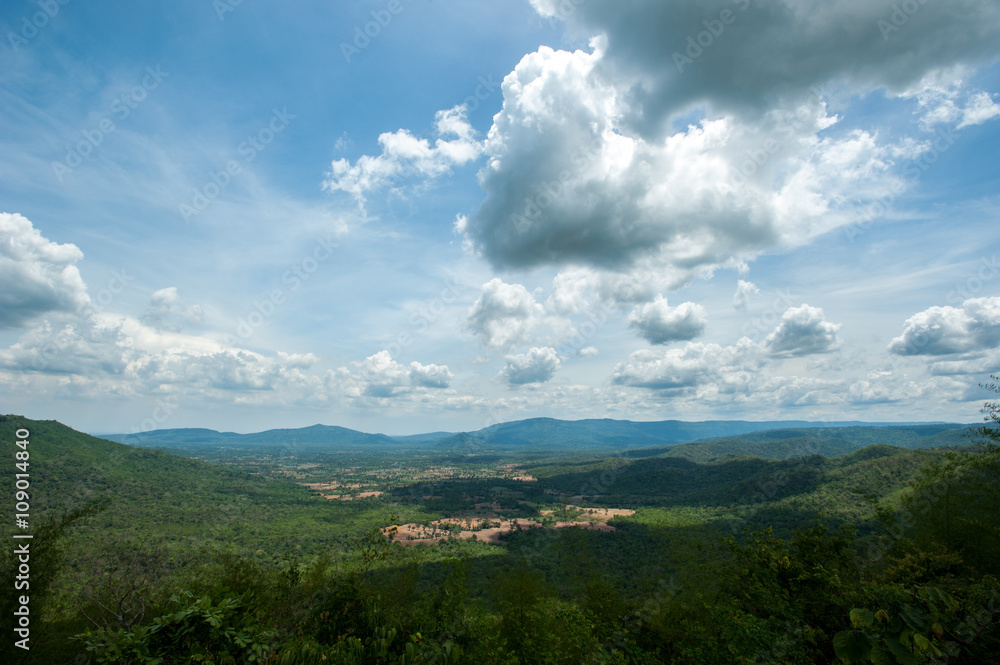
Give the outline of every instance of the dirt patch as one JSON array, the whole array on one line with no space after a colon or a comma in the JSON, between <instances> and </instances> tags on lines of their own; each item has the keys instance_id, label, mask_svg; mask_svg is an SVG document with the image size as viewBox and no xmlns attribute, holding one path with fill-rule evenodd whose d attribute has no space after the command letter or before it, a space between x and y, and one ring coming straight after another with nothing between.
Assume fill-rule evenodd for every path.
<instances>
[{"instance_id":1,"label":"dirt patch","mask_svg":"<svg viewBox=\"0 0 1000 665\"><path fill-rule=\"evenodd\" d=\"M428 524L409 523L383 529L386 536L404 546L420 544L439 544L442 540L453 539L475 539L499 545L499 535L521 529L546 528L542 523L534 519L519 518L510 520L500 519L494 514L480 514L473 517L453 517L434 521ZM569 505L569 509L582 510L582 514L571 520L554 522L549 528L567 528L574 527L605 532L613 532L617 529L606 523L615 517L635 514L633 510L608 508L580 508ZM553 510L544 510L539 513L544 515L553 514Z\"/></svg>"}]
</instances>

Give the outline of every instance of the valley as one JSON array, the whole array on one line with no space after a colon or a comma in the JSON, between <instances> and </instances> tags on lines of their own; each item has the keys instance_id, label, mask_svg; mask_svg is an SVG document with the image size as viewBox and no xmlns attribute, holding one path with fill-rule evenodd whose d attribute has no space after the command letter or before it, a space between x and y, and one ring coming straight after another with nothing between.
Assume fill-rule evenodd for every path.
<instances>
[{"instance_id":1,"label":"valley","mask_svg":"<svg viewBox=\"0 0 1000 665\"><path fill-rule=\"evenodd\" d=\"M580 450L571 449L569 435L580 423L526 421L483 432L394 439L337 428L311 428L253 435L220 435L207 430L160 432L123 444L73 431L58 423L2 416L0 432L9 439L18 428L31 429L36 520L45 535L33 545L50 556L50 574L40 576L35 594L46 619L49 663L74 658L82 644L106 662L133 662L112 653L172 653L181 643L157 641L141 625L179 636L216 612L245 646L210 631L196 639L204 650L265 663L364 662L543 662L530 655L544 650L546 662L723 662L724 639L760 660L782 632L809 622L784 662L812 662L837 654L835 636L851 634L855 607L896 613L907 589L933 588L953 602L934 616L957 635L964 617L1000 597L995 568L997 495L1000 466L972 426L953 424L802 426L760 429L689 442L679 425L604 422L589 432ZM993 648L1000 638L992 617L965 646L942 635L939 648L969 654ZM653 446L628 446L621 432L659 430ZM859 640L889 640L873 626ZM126 610L109 612L112 600Z\"/></svg>"}]
</instances>

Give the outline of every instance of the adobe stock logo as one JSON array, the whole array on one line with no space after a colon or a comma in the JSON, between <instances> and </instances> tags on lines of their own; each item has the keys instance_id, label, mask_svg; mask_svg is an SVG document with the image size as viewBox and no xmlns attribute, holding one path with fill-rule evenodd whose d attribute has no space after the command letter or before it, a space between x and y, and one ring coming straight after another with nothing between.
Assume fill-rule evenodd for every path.
<instances>
[{"instance_id":1,"label":"adobe stock logo","mask_svg":"<svg viewBox=\"0 0 1000 665\"><path fill-rule=\"evenodd\" d=\"M210 178L202 187L194 189L190 205L182 202L178 206L178 210L185 222L189 222L191 218L205 210L232 182L234 177L242 173L243 166L237 160L229 160L223 169L210 173ZM283 110L273 109L272 116L267 124L254 134L249 136L237 146L237 153L247 165L252 161L286 129L290 121L298 117L289 113L286 106Z\"/></svg>"},{"instance_id":2,"label":"adobe stock logo","mask_svg":"<svg viewBox=\"0 0 1000 665\"><path fill-rule=\"evenodd\" d=\"M720 11L718 17L703 20L702 25L706 28L693 36L688 36L686 40L686 47L684 53L674 52L672 56L679 73L683 73L685 66L693 63L697 59L721 37L727 26L731 25L736 22L737 14L731 9L727 8ZM746 11L751 4L751 0L733 0L733 4L741 11Z\"/></svg>"},{"instance_id":3,"label":"adobe stock logo","mask_svg":"<svg viewBox=\"0 0 1000 665\"><path fill-rule=\"evenodd\" d=\"M903 0L903 2L893 4L892 8L893 10L887 19L879 19L876 23L885 41L888 41L892 33L900 31L909 21L911 17L917 13L929 0Z\"/></svg>"},{"instance_id":4,"label":"adobe stock logo","mask_svg":"<svg viewBox=\"0 0 1000 665\"><path fill-rule=\"evenodd\" d=\"M111 116L107 115L99 120L93 128L79 130L83 138L73 145L66 145L66 156L60 161L52 161L53 172L60 183L64 181L65 177L86 161L104 142L105 138L116 131L117 127ZM119 121L124 121L144 102L152 91L156 90L170 74L157 67L147 66L140 84L135 85L126 93L114 99L109 108L110 112Z\"/></svg>"},{"instance_id":5,"label":"adobe stock logo","mask_svg":"<svg viewBox=\"0 0 1000 665\"><path fill-rule=\"evenodd\" d=\"M330 259L338 247L330 235L324 238L317 238L312 250L282 274L282 283L288 285L289 289L274 288L260 300L254 300L252 309L243 317L237 319L235 330L236 335L226 335L226 342L231 346L238 346L253 336L256 330L272 319L287 300L288 294L298 291L319 268L321 264Z\"/></svg>"},{"instance_id":6,"label":"adobe stock logo","mask_svg":"<svg viewBox=\"0 0 1000 665\"><path fill-rule=\"evenodd\" d=\"M55 18L60 13L60 6L68 4L70 0L38 0L37 4L41 11L35 12L30 19L26 16L22 16L22 25L18 33L11 31L7 34L8 41L16 54L22 46L27 46L29 41L38 35L40 31L48 25L51 19Z\"/></svg>"}]
</instances>

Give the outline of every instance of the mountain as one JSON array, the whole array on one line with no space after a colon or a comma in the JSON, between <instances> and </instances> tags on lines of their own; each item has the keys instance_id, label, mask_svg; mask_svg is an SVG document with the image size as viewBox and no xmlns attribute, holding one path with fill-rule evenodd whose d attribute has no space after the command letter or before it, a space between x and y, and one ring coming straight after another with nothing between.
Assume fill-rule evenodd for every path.
<instances>
[{"instance_id":1,"label":"mountain","mask_svg":"<svg viewBox=\"0 0 1000 665\"><path fill-rule=\"evenodd\" d=\"M161 448L190 448L223 446L238 447L292 447L341 449L399 445L399 440L380 434L369 434L341 427L316 424L309 427L294 429L274 429L256 433L242 434L204 429L170 429L131 434L110 434L101 436L108 440L135 446Z\"/></svg>"},{"instance_id":2,"label":"mountain","mask_svg":"<svg viewBox=\"0 0 1000 665\"><path fill-rule=\"evenodd\" d=\"M396 436L391 437L396 441L405 444L432 444L448 438L455 435L453 432L430 432L432 433L416 434L412 435Z\"/></svg>"},{"instance_id":3,"label":"mountain","mask_svg":"<svg viewBox=\"0 0 1000 665\"><path fill-rule=\"evenodd\" d=\"M974 425L940 424L834 427L820 430L797 428L753 432L737 436L716 438L671 447L651 449L649 453L684 459L701 463L747 455L778 460L814 455L836 457L875 445L887 445L909 449L923 449L950 446L971 446L970 431ZM629 451L629 457L645 456L641 451Z\"/></svg>"},{"instance_id":4,"label":"mountain","mask_svg":"<svg viewBox=\"0 0 1000 665\"><path fill-rule=\"evenodd\" d=\"M774 432L792 428L797 432L851 426L862 429L871 427L888 428L913 425L890 423L780 421L710 421L694 422L673 420L652 422L642 422L607 419L594 419L567 421L549 418L537 418L498 424L473 432L463 432L435 441L435 448L459 452L504 451L575 451L584 452L607 451L625 451L628 456L644 457L658 454L675 445L712 438L737 436L762 431ZM963 427L959 425L930 424L925 426L946 428ZM658 446L663 448L656 452L646 453L639 449Z\"/></svg>"},{"instance_id":5,"label":"mountain","mask_svg":"<svg viewBox=\"0 0 1000 665\"><path fill-rule=\"evenodd\" d=\"M713 438L740 436L762 431L794 430L799 437L803 431L848 427L890 430L900 427L940 427L942 431L962 426L953 424L780 421L709 421L695 422L672 420L654 422L602 419L567 421L550 418L535 418L492 425L477 431L456 433L441 432L392 437L381 434L369 434L341 427L320 425L297 429L276 429L247 435L203 429L180 429L158 430L137 434L117 434L103 435L106 439L138 446L162 448L195 448L207 446L254 447L302 446L309 449L354 450L376 447L382 448L428 446L437 451L453 451L457 454L510 451L621 451L658 446L670 446ZM862 447L846 445L843 452ZM710 453L708 458L717 457L723 453ZM884 442L875 438L870 443ZM832 454L842 454L832 449Z\"/></svg>"}]
</instances>

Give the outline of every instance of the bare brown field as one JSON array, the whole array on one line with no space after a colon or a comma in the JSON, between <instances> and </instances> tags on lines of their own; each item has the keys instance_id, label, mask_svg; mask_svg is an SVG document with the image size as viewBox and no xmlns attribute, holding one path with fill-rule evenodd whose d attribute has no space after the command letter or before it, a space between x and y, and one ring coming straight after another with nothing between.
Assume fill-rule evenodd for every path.
<instances>
[{"instance_id":1,"label":"bare brown field","mask_svg":"<svg viewBox=\"0 0 1000 665\"><path fill-rule=\"evenodd\" d=\"M422 544L438 544L444 539L474 539L499 545L499 535L517 530L541 528L564 528L577 527L590 530L612 532L616 529L607 522L615 517L633 515L635 510L608 508L582 508L567 505L567 510L579 510L583 512L570 520L560 521L546 525L534 519L501 519L494 513L480 513L474 516L446 518L434 521L426 525L410 523L383 528L383 532L387 537L403 546ZM492 504L476 504L476 510L496 507ZM539 515L553 515L553 510L542 510Z\"/></svg>"}]
</instances>

